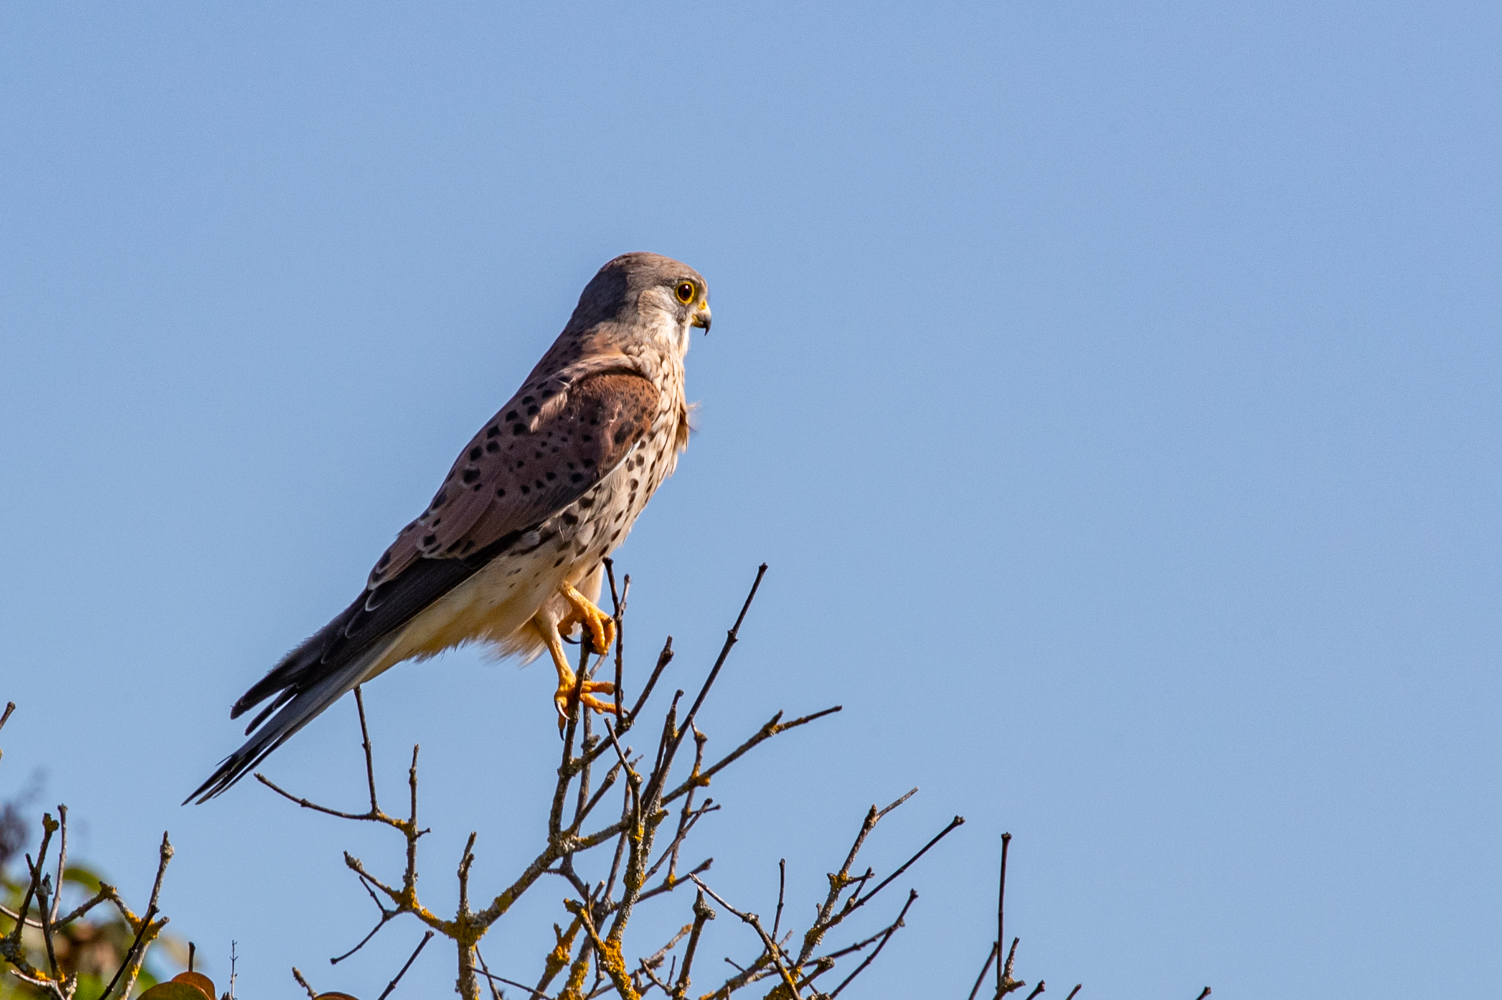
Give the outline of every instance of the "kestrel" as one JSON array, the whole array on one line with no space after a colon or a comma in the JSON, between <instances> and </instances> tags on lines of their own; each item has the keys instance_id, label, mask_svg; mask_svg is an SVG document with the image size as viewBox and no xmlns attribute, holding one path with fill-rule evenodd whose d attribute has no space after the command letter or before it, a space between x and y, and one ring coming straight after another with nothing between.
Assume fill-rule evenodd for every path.
<instances>
[{"instance_id":1,"label":"kestrel","mask_svg":"<svg viewBox=\"0 0 1502 1000\"><path fill-rule=\"evenodd\" d=\"M679 261L648 253L629 253L608 262L586 286L564 330L511 399L467 444L423 514L406 526L376 563L363 590L348 608L287 655L233 705L232 719L271 698L245 731L254 735L188 798L202 802L223 792L342 695L404 660L427 658L470 641L488 644L498 654L532 659L547 649L560 678L554 701L561 718L577 685L561 641L582 624L582 641L601 654L614 642L614 622L598 606L604 558L620 544L658 485L673 472L689 435L683 364L692 328L710 329L707 282ZM596 712L615 708L598 695L614 693L611 682L585 682L580 699Z\"/></svg>"}]
</instances>

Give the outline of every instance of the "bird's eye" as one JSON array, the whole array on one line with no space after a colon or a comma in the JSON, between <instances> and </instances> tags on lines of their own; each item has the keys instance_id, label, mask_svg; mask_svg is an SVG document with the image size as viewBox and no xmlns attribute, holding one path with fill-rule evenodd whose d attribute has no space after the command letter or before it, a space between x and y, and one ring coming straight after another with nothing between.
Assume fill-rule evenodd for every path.
<instances>
[{"instance_id":1,"label":"bird's eye","mask_svg":"<svg viewBox=\"0 0 1502 1000\"><path fill-rule=\"evenodd\" d=\"M696 289L693 283L685 281L677 285L675 292L677 299L682 303L686 305L692 302L694 298Z\"/></svg>"}]
</instances>

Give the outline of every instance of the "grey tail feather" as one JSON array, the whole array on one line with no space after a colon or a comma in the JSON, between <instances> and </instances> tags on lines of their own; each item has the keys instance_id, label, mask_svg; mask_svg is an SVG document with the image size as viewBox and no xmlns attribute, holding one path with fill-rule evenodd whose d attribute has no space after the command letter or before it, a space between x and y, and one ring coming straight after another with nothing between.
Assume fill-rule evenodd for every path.
<instances>
[{"instance_id":1,"label":"grey tail feather","mask_svg":"<svg viewBox=\"0 0 1502 1000\"><path fill-rule=\"evenodd\" d=\"M210 777L184 800L184 805L193 802L201 804L223 793L239 781L271 753L346 693L362 681L366 672L386 651L390 643L380 643L341 668L299 692L262 728L226 759Z\"/></svg>"}]
</instances>

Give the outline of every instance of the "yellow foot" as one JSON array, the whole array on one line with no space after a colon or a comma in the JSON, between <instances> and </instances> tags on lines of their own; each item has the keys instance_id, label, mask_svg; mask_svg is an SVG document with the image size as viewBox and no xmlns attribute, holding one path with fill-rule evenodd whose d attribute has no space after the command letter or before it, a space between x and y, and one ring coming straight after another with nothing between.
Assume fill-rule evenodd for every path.
<instances>
[{"instance_id":1,"label":"yellow foot","mask_svg":"<svg viewBox=\"0 0 1502 1000\"><path fill-rule=\"evenodd\" d=\"M579 699L589 709L603 713L616 713L617 704L597 698L595 693L614 694L614 684L609 681L585 680L581 690L576 673L565 665L559 669L559 684L554 699L559 718L560 729L564 728L569 712L569 707L578 689Z\"/></svg>"},{"instance_id":2,"label":"yellow foot","mask_svg":"<svg viewBox=\"0 0 1502 1000\"><path fill-rule=\"evenodd\" d=\"M570 604L570 610L558 623L559 635L568 635L575 623L582 623L584 636L589 639L592 653L603 655L609 651L615 640L615 624L612 617L597 607L587 598L570 584L564 583L558 593Z\"/></svg>"},{"instance_id":3,"label":"yellow foot","mask_svg":"<svg viewBox=\"0 0 1502 1000\"><path fill-rule=\"evenodd\" d=\"M590 651L603 657L615 641L615 625L612 618L598 608L571 585L563 584L558 591L570 607L564 618L554 621L548 611L539 612L532 622L548 649L558 674L559 684L554 699L559 718L560 731L564 729L576 691L586 708L601 713L616 713L618 705L598 698L595 694L612 694L615 690L612 682L587 680L581 686L575 672L568 662L561 639L570 632L575 624L583 624L583 635Z\"/></svg>"}]
</instances>

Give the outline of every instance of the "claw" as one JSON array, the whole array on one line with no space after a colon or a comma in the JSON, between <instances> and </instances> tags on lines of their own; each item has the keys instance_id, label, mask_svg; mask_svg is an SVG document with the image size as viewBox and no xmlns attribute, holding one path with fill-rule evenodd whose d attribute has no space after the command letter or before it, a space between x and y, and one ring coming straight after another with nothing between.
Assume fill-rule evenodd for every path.
<instances>
[{"instance_id":1,"label":"claw","mask_svg":"<svg viewBox=\"0 0 1502 1000\"><path fill-rule=\"evenodd\" d=\"M560 679L554 698L561 734L565 727L577 688L580 701L587 709L602 713L618 713L618 705L599 698L595 694L614 694L615 688L613 682L586 680L581 687L575 672L564 655L563 644L577 623L583 625L580 642L588 641L589 651L603 657L614 643L616 632L613 618L601 610L575 588L565 583L558 590L569 606L568 612L556 622L541 613L532 621L550 652Z\"/></svg>"},{"instance_id":2,"label":"claw","mask_svg":"<svg viewBox=\"0 0 1502 1000\"><path fill-rule=\"evenodd\" d=\"M570 605L570 610L558 624L559 635L568 634L575 623L584 625L583 635L590 638L591 651L598 655L605 655L614 643L615 635L615 624L612 617L597 607L575 588L565 583L560 588L560 593Z\"/></svg>"},{"instance_id":3,"label":"claw","mask_svg":"<svg viewBox=\"0 0 1502 1000\"><path fill-rule=\"evenodd\" d=\"M596 697L596 693L613 694L615 689L613 682L588 680L580 688L576 674L570 669L565 673L561 671L559 685L554 697L555 707L557 711L560 731L565 728L569 713L569 708L576 690L579 690L579 699L587 708L600 713L616 713L617 707L614 702L608 702Z\"/></svg>"}]
</instances>

